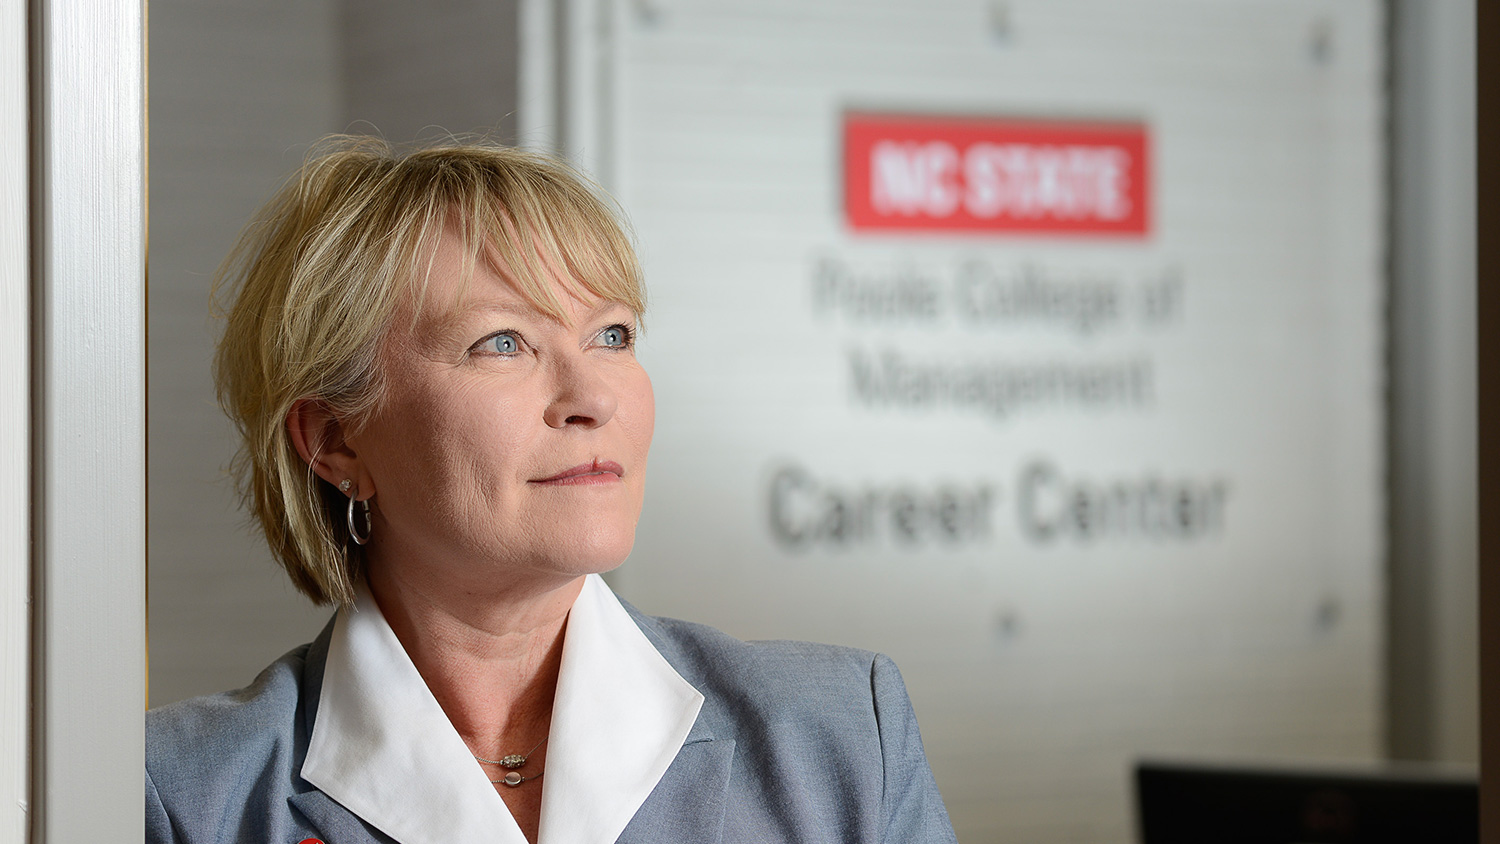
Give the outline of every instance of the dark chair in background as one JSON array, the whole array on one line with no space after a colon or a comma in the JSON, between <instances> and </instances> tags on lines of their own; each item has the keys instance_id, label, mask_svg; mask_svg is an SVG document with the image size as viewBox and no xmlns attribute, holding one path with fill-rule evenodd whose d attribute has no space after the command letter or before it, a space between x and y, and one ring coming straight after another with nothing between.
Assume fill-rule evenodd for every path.
<instances>
[{"instance_id":1,"label":"dark chair in background","mask_svg":"<svg viewBox=\"0 0 1500 844\"><path fill-rule=\"evenodd\" d=\"M1240 766L1142 761L1135 768L1135 786L1141 844L1413 844L1445 844L1449 842L1472 844L1478 841L1478 775L1402 765L1366 769Z\"/></svg>"}]
</instances>

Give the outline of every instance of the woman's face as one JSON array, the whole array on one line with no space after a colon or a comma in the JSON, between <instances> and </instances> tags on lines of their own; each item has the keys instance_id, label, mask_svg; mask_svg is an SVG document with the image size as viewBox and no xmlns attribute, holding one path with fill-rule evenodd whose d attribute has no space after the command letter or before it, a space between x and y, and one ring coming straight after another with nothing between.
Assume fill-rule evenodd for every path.
<instances>
[{"instance_id":1,"label":"woman's face","mask_svg":"<svg viewBox=\"0 0 1500 844\"><path fill-rule=\"evenodd\" d=\"M570 577L615 568L629 553L642 503L647 455L654 424L654 400L650 380L634 355L635 315L624 305L591 297L579 299L554 286L567 308L571 324L559 322L532 307L505 278L480 261L460 298L461 241L450 232L439 241L422 312L413 325L410 313L397 314L396 330L381 349L388 394L376 416L347 442L358 457L373 500L373 539L367 549L371 566L393 566L414 576L422 568L461 588L488 589L534 574Z\"/></svg>"}]
</instances>

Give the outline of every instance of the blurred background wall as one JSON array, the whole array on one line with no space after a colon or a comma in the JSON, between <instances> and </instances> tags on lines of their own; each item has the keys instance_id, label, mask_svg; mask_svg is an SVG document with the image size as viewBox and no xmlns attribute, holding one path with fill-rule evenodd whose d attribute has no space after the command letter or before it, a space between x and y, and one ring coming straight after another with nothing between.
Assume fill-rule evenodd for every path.
<instances>
[{"instance_id":1,"label":"blurred background wall","mask_svg":"<svg viewBox=\"0 0 1500 844\"><path fill-rule=\"evenodd\" d=\"M225 473L234 433L215 406L208 371L215 328L207 312L211 275L241 226L322 133L376 130L395 140L476 129L567 152L617 192L637 223L656 307L643 351L662 404L650 495L636 554L613 583L643 610L713 622L739 635L820 638L891 651L905 670L960 840L1128 841L1126 760L1133 754L1469 761L1477 759L1473 346L1473 3L1221 4L1142 3L1105 15L1091 5L1020 2L745 4L652 0L564 4L451 0L432 4L156 0L150 20L150 688L152 705L242 685L278 654L314 636L329 615L294 594L240 514ZM1112 342L1027 334L992 349L946 326L928 330L817 311L813 284L831 259L866 275L945 272L955 256L1000 265L1158 272L1184 266L1194 329L1234 341L1234 320L1213 324L1215 263L1198 256L1194 207L1262 220L1298 214L1324 238L1248 241L1258 251L1351 262L1323 277L1292 260L1273 276L1244 278L1308 297L1297 313L1264 316L1234 355L1179 401L1171 385L1195 350L1120 339L1124 352L1159 356L1156 417L1036 418L1007 425L869 410L847 396L846 355L871 336L909 348L950 341L968 355L1087 354ZM1151 236L1138 243L856 236L841 228L839 121L855 110L1139 123L1156 143L1158 211ZM1044 552L1008 527L1018 470L1035 456L1132 477L1151 471L1237 472L1228 532L1183 549L1136 543ZM776 468L791 464L843 488L997 488L992 532L970 547L901 545L888 537L851 550L791 550L765 527ZM1254 108L1278 119L1287 162L1306 162L1310 208L1198 204L1184 166L1206 113L1236 132L1255 125ZM1264 392L1279 348L1319 349L1330 353L1307 363L1307 407L1244 410L1247 441L1282 423L1303 427L1246 454L1245 440L1191 449L1219 419L1207 405ZM1275 501L1255 497L1255 463L1297 458L1342 529L1280 521L1284 545L1239 533ZM877 444L939 438L945 449L889 455L884 471L838 451L860 437ZM702 459L724 459L744 483L721 495L697 481ZM753 343L724 347L722 367L694 369L686 358L732 333ZM760 400L727 425L714 414L738 392ZM1327 408L1352 406L1354 423L1328 432ZM1330 192L1318 162L1343 169L1344 193ZM808 377L767 383L764 360ZM1215 384L1215 371L1249 379L1237 392ZM1197 109L1184 97L1221 81ZM955 85L945 94L905 67Z\"/></svg>"}]
</instances>

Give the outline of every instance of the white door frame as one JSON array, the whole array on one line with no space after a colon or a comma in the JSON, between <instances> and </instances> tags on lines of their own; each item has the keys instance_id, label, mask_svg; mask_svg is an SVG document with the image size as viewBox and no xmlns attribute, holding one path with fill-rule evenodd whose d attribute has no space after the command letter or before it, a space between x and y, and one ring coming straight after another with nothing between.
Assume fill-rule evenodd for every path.
<instances>
[{"instance_id":1,"label":"white door frame","mask_svg":"<svg viewBox=\"0 0 1500 844\"><path fill-rule=\"evenodd\" d=\"M30 0L31 132L31 390L32 690L30 841L34 843L141 840L144 819L145 593L145 260L144 2L111 3L94 0Z\"/></svg>"},{"instance_id":2,"label":"white door frame","mask_svg":"<svg viewBox=\"0 0 1500 844\"><path fill-rule=\"evenodd\" d=\"M29 384L29 221L27 55L27 11L25 3L8 3L0 8L0 842L20 844L26 837L28 796L29 572Z\"/></svg>"}]
</instances>

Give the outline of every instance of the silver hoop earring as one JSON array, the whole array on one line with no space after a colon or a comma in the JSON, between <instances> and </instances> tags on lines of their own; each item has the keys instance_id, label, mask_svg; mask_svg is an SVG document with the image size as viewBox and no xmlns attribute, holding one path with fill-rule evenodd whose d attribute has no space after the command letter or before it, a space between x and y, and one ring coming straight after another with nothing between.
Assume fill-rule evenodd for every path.
<instances>
[{"instance_id":1,"label":"silver hoop earring","mask_svg":"<svg viewBox=\"0 0 1500 844\"><path fill-rule=\"evenodd\" d=\"M356 544L362 546L368 543L371 536L372 520L368 501L356 502L357 488L349 497L346 518L347 528L351 538ZM363 536L357 531L355 514L357 505L361 505L362 513L365 524L365 532ZM346 493L350 493L351 481L346 479L339 484L340 489Z\"/></svg>"}]
</instances>

